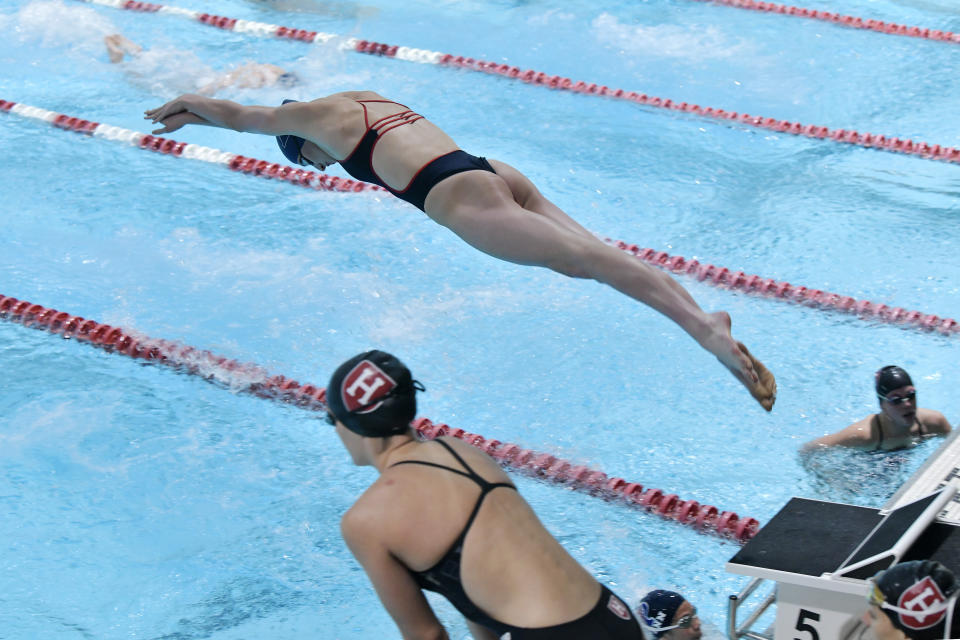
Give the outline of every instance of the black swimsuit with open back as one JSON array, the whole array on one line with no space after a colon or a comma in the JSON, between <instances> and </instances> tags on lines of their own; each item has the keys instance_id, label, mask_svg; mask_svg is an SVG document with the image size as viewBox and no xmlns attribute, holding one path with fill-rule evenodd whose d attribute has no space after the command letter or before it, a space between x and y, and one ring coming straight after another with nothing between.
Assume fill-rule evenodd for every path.
<instances>
[{"instance_id":1,"label":"black swimsuit with open back","mask_svg":"<svg viewBox=\"0 0 960 640\"><path fill-rule=\"evenodd\" d=\"M395 128L413 123L424 118L400 104L386 100L356 100L363 107L366 131L350 154L339 164L355 179L382 186L396 196L412 204L420 209L425 211L425 200L430 190L443 179L462 172L474 170L482 170L495 173L493 168L486 159L469 154L459 149L435 158L419 169L405 188L401 190L392 189L379 177L373 167L373 154L376 144L383 135ZM407 110L381 118L370 124L366 104L371 102L396 104Z\"/></svg>"},{"instance_id":2,"label":"black swimsuit with open back","mask_svg":"<svg viewBox=\"0 0 960 640\"><path fill-rule=\"evenodd\" d=\"M489 482L474 471L449 444L441 440L433 440L445 448L456 460L462 469L421 460L405 460L395 463L392 467L404 464L417 464L445 470L467 478L474 482L481 490L470 515L460 534L447 551L435 565L423 571L409 571L420 587L440 594L447 598L464 617L495 632L504 640L601 640L642 640L641 630L629 607L606 587L602 585L601 595L592 610L576 620L542 628L528 628L516 627L496 620L481 609L466 594L461 581L461 564L464 541L487 495L492 491L501 487L516 490L514 484L501 482Z\"/></svg>"}]
</instances>

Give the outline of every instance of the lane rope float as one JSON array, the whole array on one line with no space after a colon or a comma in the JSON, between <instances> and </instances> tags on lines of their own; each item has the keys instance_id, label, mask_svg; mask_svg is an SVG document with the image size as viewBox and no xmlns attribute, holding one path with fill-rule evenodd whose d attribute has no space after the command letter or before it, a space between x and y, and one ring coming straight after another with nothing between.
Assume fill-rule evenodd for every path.
<instances>
[{"instance_id":1,"label":"lane rope float","mask_svg":"<svg viewBox=\"0 0 960 640\"><path fill-rule=\"evenodd\" d=\"M109 352L170 367L179 371L198 376L232 390L316 411L326 411L325 390L319 386L301 383L281 375L271 375L262 367L249 363L243 363L177 342L152 338L136 331L109 325L30 302L0 294L0 319L96 346ZM608 475L583 465L577 465L547 453L538 452L450 427L421 417L411 424L425 440L441 436L456 437L486 452L505 467L617 503L632 506L705 532L745 542L755 535L760 526L756 519L742 517L731 511L721 511L713 505L703 505L695 500L684 500L672 493Z\"/></svg>"},{"instance_id":2,"label":"lane rope float","mask_svg":"<svg viewBox=\"0 0 960 640\"><path fill-rule=\"evenodd\" d=\"M831 292L763 277L693 260L616 240L606 239L607 243L633 255L647 263L671 272L690 276L716 287L729 289L756 296L772 298L817 309L852 314L866 320L877 321L950 336L960 333L960 323L956 320L935 315L855 298Z\"/></svg>"},{"instance_id":3,"label":"lane rope float","mask_svg":"<svg viewBox=\"0 0 960 640\"><path fill-rule=\"evenodd\" d=\"M885 34L911 37L960 44L960 34L948 31L911 26L831 12L755 0L701 0L699 1L737 8L824 21L841 26L874 31Z\"/></svg>"},{"instance_id":4,"label":"lane rope float","mask_svg":"<svg viewBox=\"0 0 960 640\"><path fill-rule=\"evenodd\" d=\"M341 40L341 49L412 62L460 68L522 81L529 84L587 95L623 100L646 106L665 109L780 133L847 144L945 162L960 163L960 149L948 146L877 134L821 126L709 107L581 81L530 69L524 70L511 65L404 46L392 45L332 34L224 17L171 6L124 0L77 0L83 2L140 12L174 15L226 30L263 37L275 37L309 43L325 43L335 39Z\"/></svg>"},{"instance_id":5,"label":"lane rope float","mask_svg":"<svg viewBox=\"0 0 960 640\"><path fill-rule=\"evenodd\" d=\"M877 321L949 336L960 333L960 323L954 319L874 302L750 274L686 258L608 238L606 242L621 249L654 266L678 274L690 276L715 287L734 290L750 295L775 299L822 310L852 314L869 321ZM145 150L219 164L241 173L264 178L282 180L298 185L319 190L353 192L385 190L376 185L314 172L209 148L110 126L42 109L0 99L0 113L10 113L49 123L56 127L104 139L123 142Z\"/></svg>"},{"instance_id":6,"label":"lane rope float","mask_svg":"<svg viewBox=\"0 0 960 640\"><path fill-rule=\"evenodd\" d=\"M377 185L274 163L199 145L187 143L57 113L40 108L0 99L0 112L5 112L48 123L56 127L102 139L123 143L149 151L224 166L234 171L265 178L285 181L300 186L323 191L357 192L366 191L388 191Z\"/></svg>"}]
</instances>

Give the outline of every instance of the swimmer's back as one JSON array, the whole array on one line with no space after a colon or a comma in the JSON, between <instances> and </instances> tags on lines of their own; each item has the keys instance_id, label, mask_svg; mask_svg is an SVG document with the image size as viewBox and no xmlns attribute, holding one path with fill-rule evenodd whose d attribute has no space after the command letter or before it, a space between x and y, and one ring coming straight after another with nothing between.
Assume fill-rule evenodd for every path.
<instances>
[{"instance_id":1,"label":"swimmer's back","mask_svg":"<svg viewBox=\"0 0 960 640\"><path fill-rule=\"evenodd\" d=\"M544 527L526 501L513 488L492 489L486 496L464 540L460 575L463 587L474 604L494 618L518 627L545 627L578 618L593 608L600 593L600 584L571 557ZM382 518L392 553L412 571L423 571L432 567L445 555L466 524L481 491L472 480L447 470L419 464L404 464L388 468L361 499L378 494L375 501L390 511ZM480 477L491 483L508 483L511 479L491 458L478 449L454 438L443 438ZM415 460L459 470L459 463L438 443L423 442L412 446L391 464L404 460Z\"/></svg>"}]
</instances>

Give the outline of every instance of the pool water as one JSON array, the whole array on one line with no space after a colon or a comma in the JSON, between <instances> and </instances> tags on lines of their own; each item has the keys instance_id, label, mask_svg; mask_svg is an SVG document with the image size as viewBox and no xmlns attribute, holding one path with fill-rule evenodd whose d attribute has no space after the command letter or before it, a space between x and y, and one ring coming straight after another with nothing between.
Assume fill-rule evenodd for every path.
<instances>
[{"instance_id":1,"label":"pool water","mask_svg":"<svg viewBox=\"0 0 960 640\"><path fill-rule=\"evenodd\" d=\"M477 252L403 202L382 195L315 192L62 131L36 121L0 113L4 225L0 240L0 293L203 348L306 382L324 385L334 366L360 350L379 346L400 356L427 387L419 414L766 522L794 494L879 507L938 445L931 440L910 451L877 455L832 452L806 467L796 453L803 443L874 412L872 371L895 362L913 374L921 403L958 422L957 339L713 288L688 277L680 279L704 308L731 312L735 334L777 374L780 392L774 412L765 414L722 368L665 318L596 283L570 280L545 270L504 264ZM219 97L265 105L357 88L372 88L429 116L469 151L520 167L555 202L599 235L844 295L958 319L960 171L956 165L781 134L593 97L550 91L490 75L361 55L337 48L247 36L164 15L133 13L71 1L9 0L0 10L0 98L145 132L141 113L205 77L251 60L294 69L305 81L298 89L226 90ZM315 415L8 323L0 323L0 504L0 618L7 638L392 638L400 636L339 536L339 518L375 475L354 467L331 429ZM447 2L177 1L177 7L479 58L728 110L960 147L956 115L958 46L683 0L634 3ZM577 492L520 476L517 484L551 531L592 572L634 605L649 588L676 588L697 605L714 638L724 623L726 597L745 581L722 570L737 544ZM960 19L947 3L859 1L802 6L960 32ZM282 159L271 139L197 126L170 137L271 161ZM118 31L155 52L145 63L109 65L101 38ZM468 638L467 627L447 603L431 599L453 639Z\"/></svg>"}]
</instances>

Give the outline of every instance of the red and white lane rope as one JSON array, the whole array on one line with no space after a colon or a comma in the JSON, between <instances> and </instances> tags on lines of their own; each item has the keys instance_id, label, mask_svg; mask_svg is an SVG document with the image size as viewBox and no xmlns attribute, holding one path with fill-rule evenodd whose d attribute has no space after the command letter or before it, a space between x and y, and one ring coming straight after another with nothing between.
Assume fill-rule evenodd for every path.
<instances>
[{"instance_id":1,"label":"red and white lane rope","mask_svg":"<svg viewBox=\"0 0 960 640\"><path fill-rule=\"evenodd\" d=\"M223 166L235 171L265 178L281 180L316 190L352 192L371 191L387 191L380 186L270 162L199 145L186 143L57 113L40 108L0 99L0 112L12 113L23 117L46 122L56 127L95 137L127 144L146 150Z\"/></svg>"},{"instance_id":2,"label":"red and white lane rope","mask_svg":"<svg viewBox=\"0 0 960 640\"><path fill-rule=\"evenodd\" d=\"M374 42L325 33L242 20L163 5L125 0L78 0L84 2L143 12L177 15L223 29L265 37L277 37L311 43L324 43L335 38L342 38L342 49L413 62L449 66L496 75L547 88L632 102L642 105L676 111L781 133L837 142L940 161L960 163L960 149L943 145L851 130L837 129L709 107L586 82L500 63L426 50Z\"/></svg>"},{"instance_id":3,"label":"red and white lane rope","mask_svg":"<svg viewBox=\"0 0 960 640\"><path fill-rule=\"evenodd\" d=\"M960 334L960 324L957 320L905 309L853 298L839 294L780 281L697 261L624 242L606 239L607 243L619 248L650 264L671 272L691 276L716 287L730 289L757 296L767 297L824 310L853 314L866 320L883 322L946 335Z\"/></svg>"},{"instance_id":4,"label":"red and white lane rope","mask_svg":"<svg viewBox=\"0 0 960 640\"><path fill-rule=\"evenodd\" d=\"M949 336L960 333L960 323L953 319L868 301L750 274L669 254L617 240L606 239L606 242L632 254L650 264L671 272L691 276L716 287L736 290L751 295L767 297L825 310L851 313L868 320L884 322L927 331L936 331ZM232 170L259 177L282 180L315 189L354 192L370 190L386 191L377 185L302 170L279 164L110 126L0 99L0 113L7 112L50 123L57 127L97 137L124 142L146 150L202 160L216 164L223 164Z\"/></svg>"},{"instance_id":5,"label":"red and white lane rope","mask_svg":"<svg viewBox=\"0 0 960 640\"><path fill-rule=\"evenodd\" d=\"M280 375L272 375L256 364L243 363L180 343L155 338L0 294L0 319L92 344L110 352L163 365L198 376L234 390L316 411L326 411L325 390L319 386L301 383ZM633 506L703 531L742 541L751 539L759 528L759 521L692 500L682 500L677 495L631 482L546 454L490 439L442 424L435 424L426 418L419 418L412 424L423 438L429 439L446 435L456 437L488 453L502 465L535 477L562 484L595 496Z\"/></svg>"},{"instance_id":6,"label":"red and white lane rope","mask_svg":"<svg viewBox=\"0 0 960 640\"><path fill-rule=\"evenodd\" d=\"M960 44L960 34L947 31L910 26L830 12L755 0L700 0L705 2L738 8L825 21L842 26L875 31L881 33L941 41Z\"/></svg>"}]
</instances>

